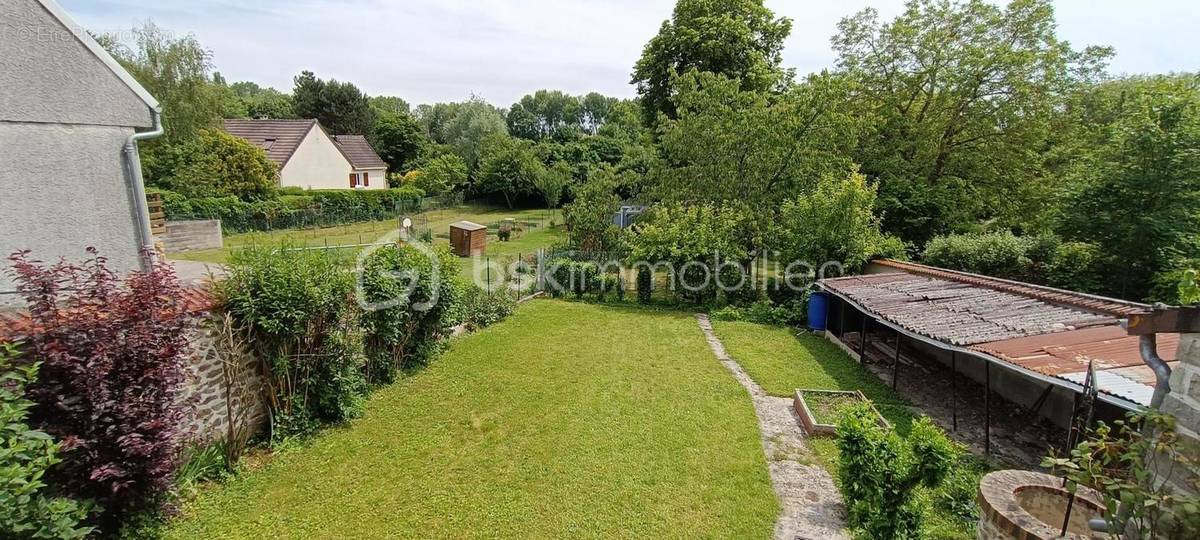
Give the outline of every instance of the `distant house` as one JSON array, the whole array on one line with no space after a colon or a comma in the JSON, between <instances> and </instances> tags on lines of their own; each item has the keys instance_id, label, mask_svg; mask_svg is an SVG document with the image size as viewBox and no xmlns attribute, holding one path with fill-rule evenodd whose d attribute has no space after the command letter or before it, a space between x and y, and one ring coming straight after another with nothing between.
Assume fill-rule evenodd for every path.
<instances>
[{"instance_id":1,"label":"distant house","mask_svg":"<svg viewBox=\"0 0 1200 540\"><path fill-rule=\"evenodd\" d=\"M265 150L269 158L280 167L280 186L285 187L300 187L306 189L335 189L340 188L387 189L387 166L362 135L331 135L314 119L228 119L223 122L226 131Z\"/></svg>"},{"instance_id":2,"label":"distant house","mask_svg":"<svg viewBox=\"0 0 1200 540\"><path fill-rule=\"evenodd\" d=\"M126 272L147 263L139 256L143 248L153 246L136 142L161 134L157 101L52 0L6 0L0 3L0 228L0 260L17 250L30 249L36 258L50 262L62 257L77 260L86 257L85 247L96 247L115 271ZM0 303L14 302L13 283L7 273L0 270Z\"/></svg>"}]
</instances>

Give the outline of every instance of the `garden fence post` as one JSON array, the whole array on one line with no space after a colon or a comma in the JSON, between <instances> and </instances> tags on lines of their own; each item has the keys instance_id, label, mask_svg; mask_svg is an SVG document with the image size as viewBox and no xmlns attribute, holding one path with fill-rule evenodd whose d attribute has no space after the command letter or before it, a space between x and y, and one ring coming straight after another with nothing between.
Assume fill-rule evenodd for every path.
<instances>
[{"instance_id":1,"label":"garden fence post","mask_svg":"<svg viewBox=\"0 0 1200 540\"><path fill-rule=\"evenodd\" d=\"M485 265L487 285L487 290L488 294L491 294L491 277L490 256L485 259Z\"/></svg>"},{"instance_id":2,"label":"garden fence post","mask_svg":"<svg viewBox=\"0 0 1200 540\"><path fill-rule=\"evenodd\" d=\"M536 286L536 290L540 291L544 290L544 267L543 263L544 259L544 248L539 248L537 252L537 263Z\"/></svg>"},{"instance_id":3,"label":"garden fence post","mask_svg":"<svg viewBox=\"0 0 1200 540\"><path fill-rule=\"evenodd\" d=\"M985 455L990 455L990 430L991 418L990 397L991 363L985 360L985 383L984 387L985 421Z\"/></svg>"},{"instance_id":4,"label":"garden fence post","mask_svg":"<svg viewBox=\"0 0 1200 540\"><path fill-rule=\"evenodd\" d=\"M952 431L957 432L957 355L957 351L951 351L952 369L951 379L952 393Z\"/></svg>"}]
</instances>

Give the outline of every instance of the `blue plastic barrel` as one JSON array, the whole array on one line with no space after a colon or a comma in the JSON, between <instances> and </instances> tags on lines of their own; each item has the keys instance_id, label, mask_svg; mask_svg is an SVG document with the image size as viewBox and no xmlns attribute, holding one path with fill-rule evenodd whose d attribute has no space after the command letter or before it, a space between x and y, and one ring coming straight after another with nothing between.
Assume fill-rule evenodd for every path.
<instances>
[{"instance_id":1,"label":"blue plastic barrel","mask_svg":"<svg viewBox=\"0 0 1200 540\"><path fill-rule=\"evenodd\" d=\"M814 292L809 296L808 313L808 318L809 326L813 331L824 332L826 327L829 303L829 297L827 293L821 292Z\"/></svg>"}]
</instances>

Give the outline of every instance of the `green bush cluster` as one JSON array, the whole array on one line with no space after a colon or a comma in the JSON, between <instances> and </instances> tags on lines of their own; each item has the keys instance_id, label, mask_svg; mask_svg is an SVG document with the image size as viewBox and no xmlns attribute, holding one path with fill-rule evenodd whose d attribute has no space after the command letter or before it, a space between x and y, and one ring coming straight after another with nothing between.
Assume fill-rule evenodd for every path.
<instances>
[{"instance_id":1,"label":"green bush cluster","mask_svg":"<svg viewBox=\"0 0 1200 540\"><path fill-rule=\"evenodd\" d=\"M413 245L388 245L365 255L361 272L351 272L343 258L328 251L251 247L234 253L229 264L229 277L219 286L225 309L248 334L255 353L265 364L273 443L310 433L323 424L340 422L359 416L371 385L393 383L399 371L427 363L442 350L453 327L464 320L482 327L508 316L516 300L503 300L499 294L484 301L465 291L458 277L458 261L445 246L426 248Z\"/></svg>"},{"instance_id":2,"label":"green bush cluster","mask_svg":"<svg viewBox=\"0 0 1200 540\"><path fill-rule=\"evenodd\" d=\"M342 267L340 260L326 251L252 248L234 253L230 261L228 278L219 285L225 307L249 334L257 356L265 363L272 441L277 442L314 431L322 422L341 422L361 415L368 387L365 370L366 358L361 310L355 299L355 278Z\"/></svg>"},{"instance_id":3,"label":"green bush cluster","mask_svg":"<svg viewBox=\"0 0 1200 540\"><path fill-rule=\"evenodd\" d=\"M455 279L458 272L458 260L450 252L448 246L439 246L429 251L409 245L389 245L373 252L366 257L361 274L362 300L368 308L363 318L368 357L367 376L371 383L392 383L398 371L426 363L444 349L444 339L458 322L458 307L460 288Z\"/></svg>"},{"instance_id":4,"label":"green bush cluster","mask_svg":"<svg viewBox=\"0 0 1200 540\"><path fill-rule=\"evenodd\" d=\"M892 430L878 425L874 412L868 404L862 404L846 408L837 425L838 466L837 481L847 505L849 522L857 537L879 539L918 538L921 530L923 510L920 506L922 499L914 495L919 487L937 488L951 471L963 451L925 416L914 422L907 439L903 439Z\"/></svg>"},{"instance_id":5,"label":"green bush cluster","mask_svg":"<svg viewBox=\"0 0 1200 540\"><path fill-rule=\"evenodd\" d=\"M66 539L85 538L93 529L79 525L88 516L88 506L68 498L56 497L47 493L44 476L49 468L61 461L58 455L61 447L45 432L33 429L28 425L27 420L34 403L24 395L26 387L35 381L38 364L15 366L16 352L12 346L0 346L0 538L45 538Z\"/></svg>"},{"instance_id":6,"label":"green bush cluster","mask_svg":"<svg viewBox=\"0 0 1200 540\"><path fill-rule=\"evenodd\" d=\"M517 304L517 294L507 289L503 288L490 293L478 287L467 285L463 294L460 311L462 320L469 330L475 330L489 326L506 318L515 311Z\"/></svg>"},{"instance_id":7,"label":"green bush cluster","mask_svg":"<svg viewBox=\"0 0 1200 540\"><path fill-rule=\"evenodd\" d=\"M713 311L710 316L717 320L755 322L753 323L790 326L799 326L804 324L807 319L807 299L801 300L792 300L781 304L766 300L761 300L741 305L729 305Z\"/></svg>"},{"instance_id":8,"label":"green bush cluster","mask_svg":"<svg viewBox=\"0 0 1200 540\"><path fill-rule=\"evenodd\" d=\"M1102 284L1099 273L1100 255L1095 245L1079 242L1062 242L1054 235L1018 236L1008 231L991 233L959 234L935 237L925 247L924 262L930 265L1002 278L1025 281L1085 292L1096 292Z\"/></svg>"},{"instance_id":9,"label":"green bush cluster","mask_svg":"<svg viewBox=\"0 0 1200 540\"><path fill-rule=\"evenodd\" d=\"M425 193L413 186L380 190L356 190L346 189L324 190L281 190L277 197L248 201L235 196L189 198L174 192L150 188L148 192L162 195L166 215L169 220L220 219L224 230L230 232L240 232L305 227L315 224L331 225L396 218L397 213L418 209Z\"/></svg>"}]
</instances>

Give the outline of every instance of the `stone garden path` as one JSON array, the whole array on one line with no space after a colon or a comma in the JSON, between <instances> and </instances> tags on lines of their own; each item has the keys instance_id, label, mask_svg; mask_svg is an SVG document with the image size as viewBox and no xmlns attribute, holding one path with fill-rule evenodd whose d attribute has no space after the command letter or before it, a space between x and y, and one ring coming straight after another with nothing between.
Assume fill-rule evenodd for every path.
<instances>
[{"instance_id":1,"label":"stone garden path","mask_svg":"<svg viewBox=\"0 0 1200 540\"><path fill-rule=\"evenodd\" d=\"M768 395L727 352L713 331L707 314L696 314L698 322L713 353L750 394L759 424L762 441L773 486L781 506L774 533L775 539L843 539L848 537L844 530L844 507L839 493L829 473L821 466L813 463L814 457L805 443L805 434L794 411L791 399Z\"/></svg>"}]
</instances>

